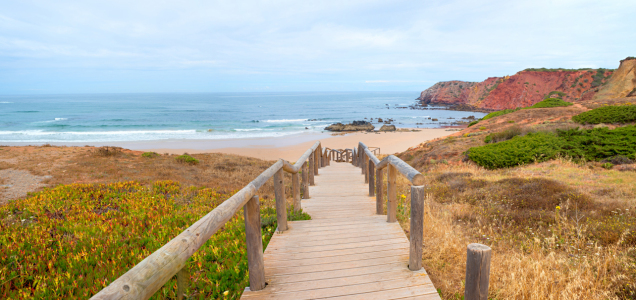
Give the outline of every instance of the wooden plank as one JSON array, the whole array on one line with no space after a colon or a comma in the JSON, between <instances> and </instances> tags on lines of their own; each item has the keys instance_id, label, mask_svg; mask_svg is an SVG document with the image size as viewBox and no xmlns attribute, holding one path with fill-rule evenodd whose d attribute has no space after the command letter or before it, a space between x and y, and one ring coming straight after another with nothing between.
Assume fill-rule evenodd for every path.
<instances>
[{"instance_id":1,"label":"wooden plank","mask_svg":"<svg viewBox=\"0 0 636 300\"><path fill-rule=\"evenodd\" d=\"M342 270L378 265L383 265L395 263L403 264L407 262L409 256L403 255L405 256L392 256L376 258L372 259L351 261L331 263L325 263L318 265L287 267L277 267L273 265L268 268L266 274L274 276L296 274L303 274L320 272Z\"/></svg>"},{"instance_id":2,"label":"wooden plank","mask_svg":"<svg viewBox=\"0 0 636 300\"><path fill-rule=\"evenodd\" d=\"M268 266L272 268L292 267L303 266L312 266L332 263L349 262L388 257L395 257L396 252L405 253L406 248L399 249L391 249L380 251L364 253L356 253L348 255L318 258L310 258L302 260L278 260L268 259Z\"/></svg>"},{"instance_id":3,"label":"wooden plank","mask_svg":"<svg viewBox=\"0 0 636 300\"><path fill-rule=\"evenodd\" d=\"M383 272L380 269L379 272L367 274L346 277L342 278L326 279L303 282L302 284L275 282L269 285L268 290L255 293L250 293L249 297L266 295L268 294L292 292L337 287L341 287L354 285L383 280L402 279L406 279L414 275L413 273L407 270L400 268Z\"/></svg>"},{"instance_id":4,"label":"wooden plank","mask_svg":"<svg viewBox=\"0 0 636 300\"><path fill-rule=\"evenodd\" d=\"M280 292L267 295L262 295L260 299L300 300L311 299L321 299L335 297L351 296L360 295L358 299L362 298L366 299L366 295L375 292L380 292L386 290L393 290L403 288L413 288L414 292L413 294L421 294L419 286L423 285L419 282L419 278L406 278L408 279L378 280L369 282L346 286L325 288L321 289L308 290L293 292Z\"/></svg>"},{"instance_id":5,"label":"wooden plank","mask_svg":"<svg viewBox=\"0 0 636 300\"><path fill-rule=\"evenodd\" d=\"M266 280L269 282L275 279L281 282L291 283L296 282L296 283L331 278L340 278L365 274L374 273L379 269L384 268L396 268L398 267L407 268L406 262L392 262L394 263L380 264L376 264L368 266L338 270L334 270L318 272L297 274L279 275L266 275Z\"/></svg>"},{"instance_id":6,"label":"wooden plank","mask_svg":"<svg viewBox=\"0 0 636 300\"><path fill-rule=\"evenodd\" d=\"M348 249L352 249L372 247L377 246L391 244L395 244L399 242L407 242L401 237L395 237L393 238L375 241L360 242L344 243L333 245L329 245L309 247L304 247L300 246L291 248L292 247L285 247L285 249L278 249L278 253L310 253L327 251Z\"/></svg>"},{"instance_id":7,"label":"wooden plank","mask_svg":"<svg viewBox=\"0 0 636 300\"><path fill-rule=\"evenodd\" d=\"M367 253L383 251L388 250L392 250L405 249L405 251L408 251L408 243L402 244L393 244L377 246L372 249L368 248L362 248L346 249L327 251L320 252L300 253L291 253L277 252L271 251L268 253L267 249L264 255L264 261L275 260L279 260L283 259L288 260L300 260L316 258L341 256L350 255L358 253ZM266 267L269 265L266 262Z\"/></svg>"}]
</instances>

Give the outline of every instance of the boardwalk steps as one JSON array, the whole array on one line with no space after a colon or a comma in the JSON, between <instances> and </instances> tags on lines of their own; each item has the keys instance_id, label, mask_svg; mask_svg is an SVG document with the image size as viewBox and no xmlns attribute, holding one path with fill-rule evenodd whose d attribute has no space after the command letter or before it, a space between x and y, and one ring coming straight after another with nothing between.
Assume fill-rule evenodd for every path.
<instances>
[{"instance_id":1,"label":"boardwalk steps","mask_svg":"<svg viewBox=\"0 0 636 300\"><path fill-rule=\"evenodd\" d=\"M302 200L302 209L312 216L312 220L289 222L287 231L277 232L272 238L264 254L266 288L259 291L246 290L240 299L322 299L326 298L345 299L440 299L425 270L413 271L408 270L409 256L409 242L398 222L388 223L386 215L376 215L376 197L368 197L368 188L359 169L350 164L335 163L320 170L320 175L314 178L316 185L310 187L311 198Z\"/></svg>"}]
</instances>

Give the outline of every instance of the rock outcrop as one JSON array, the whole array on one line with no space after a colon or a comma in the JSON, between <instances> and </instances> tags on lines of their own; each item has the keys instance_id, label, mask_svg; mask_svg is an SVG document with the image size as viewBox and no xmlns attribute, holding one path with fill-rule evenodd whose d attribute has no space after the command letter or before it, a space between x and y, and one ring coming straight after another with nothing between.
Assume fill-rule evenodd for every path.
<instances>
[{"instance_id":1,"label":"rock outcrop","mask_svg":"<svg viewBox=\"0 0 636 300\"><path fill-rule=\"evenodd\" d=\"M628 97L636 97L636 57L628 57L627 59L621 60L619 68L614 73L610 79L594 97L594 99L619 98Z\"/></svg>"},{"instance_id":2,"label":"rock outcrop","mask_svg":"<svg viewBox=\"0 0 636 300\"><path fill-rule=\"evenodd\" d=\"M395 125L383 125L379 130L379 131L384 132L392 131L396 131L396 129Z\"/></svg>"},{"instance_id":3,"label":"rock outcrop","mask_svg":"<svg viewBox=\"0 0 636 300\"><path fill-rule=\"evenodd\" d=\"M602 89L606 86L610 86L611 79L616 72L609 69L526 69L511 76L497 77L491 77L482 82L449 81L437 83L421 93L419 99L422 105L443 105L461 107L471 107L477 110L499 110L530 106L550 96L556 95L566 101L573 102L592 99ZM633 60L628 60L628 63L622 62L621 66L625 65L625 79L616 80L622 82L630 78L627 66L633 66ZM620 94L625 94L626 87L619 87Z\"/></svg>"},{"instance_id":4,"label":"rock outcrop","mask_svg":"<svg viewBox=\"0 0 636 300\"><path fill-rule=\"evenodd\" d=\"M348 124L336 123L329 126L325 128L325 130L332 131L370 131L374 130L375 127L370 123L366 121L353 121L352 123Z\"/></svg>"}]
</instances>

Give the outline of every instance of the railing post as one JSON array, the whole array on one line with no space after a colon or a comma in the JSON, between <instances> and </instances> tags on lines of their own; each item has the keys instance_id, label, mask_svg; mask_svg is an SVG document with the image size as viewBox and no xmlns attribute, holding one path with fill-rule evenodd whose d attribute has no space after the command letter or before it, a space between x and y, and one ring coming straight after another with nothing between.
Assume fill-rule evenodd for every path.
<instances>
[{"instance_id":1,"label":"railing post","mask_svg":"<svg viewBox=\"0 0 636 300\"><path fill-rule=\"evenodd\" d=\"M287 231L287 220L286 201L284 189L283 178L283 169L281 168L273 175L274 182L276 206L276 210L278 226L278 231Z\"/></svg>"},{"instance_id":2,"label":"railing post","mask_svg":"<svg viewBox=\"0 0 636 300\"><path fill-rule=\"evenodd\" d=\"M324 168L326 165L326 153L321 147L321 168Z\"/></svg>"},{"instance_id":3,"label":"railing post","mask_svg":"<svg viewBox=\"0 0 636 300\"><path fill-rule=\"evenodd\" d=\"M422 269L422 255L423 233L424 207L424 197L425 191L424 186L411 186L411 200L410 223L410 244L409 267L410 271L416 271Z\"/></svg>"},{"instance_id":4,"label":"railing post","mask_svg":"<svg viewBox=\"0 0 636 300\"><path fill-rule=\"evenodd\" d=\"M257 291L265 288L265 279L263 253L262 236L261 231L260 206L258 196L253 196L244 206L245 233L246 237L246 246L248 261L248 265L250 289L252 291Z\"/></svg>"},{"instance_id":5,"label":"railing post","mask_svg":"<svg viewBox=\"0 0 636 300\"><path fill-rule=\"evenodd\" d=\"M292 193L293 197L294 211L297 212L301 209L300 187L300 181L299 179L300 175L298 172L292 174Z\"/></svg>"},{"instance_id":6,"label":"railing post","mask_svg":"<svg viewBox=\"0 0 636 300\"><path fill-rule=\"evenodd\" d=\"M309 162L305 161L307 162L303 163L302 170L302 181L303 195L303 199L309 199L309 169L308 164L309 166Z\"/></svg>"},{"instance_id":7,"label":"railing post","mask_svg":"<svg viewBox=\"0 0 636 300\"><path fill-rule=\"evenodd\" d=\"M465 279L465 300L487 300L488 296L488 292L491 255L491 248L485 245L473 243L467 246L466 276Z\"/></svg>"},{"instance_id":8,"label":"railing post","mask_svg":"<svg viewBox=\"0 0 636 300\"><path fill-rule=\"evenodd\" d=\"M389 164L388 167L388 176L387 199L387 222L395 222L397 221L396 217L397 195L396 183L397 179L397 169L393 165Z\"/></svg>"},{"instance_id":9,"label":"railing post","mask_svg":"<svg viewBox=\"0 0 636 300\"><path fill-rule=\"evenodd\" d=\"M318 175L319 174L318 172L320 164L320 157L319 153L320 153L318 149L316 149L313 154L314 154L314 175Z\"/></svg>"},{"instance_id":10,"label":"railing post","mask_svg":"<svg viewBox=\"0 0 636 300\"><path fill-rule=\"evenodd\" d=\"M352 164L357 167L357 162L356 158L357 156L355 150L356 149L352 150Z\"/></svg>"},{"instance_id":11,"label":"railing post","mask_svg":"<svg viewBox=\"0 0 636 300\"><path fill-rule=\"evenodd\" d=\"M314 172L315 164L314 162L315 156L313 152L312 153L310 156L309 154L308 169L309 184L312 186L314 186L315 185L314 180Z\"/></svg>"},{"instance_id":12,"label":"railing post","mask_svg":"<svg viewBox=\"0 0 636 300\"><path fill-rule=\"evenodd\" d=\"M383 189L383 169L377 169L376 172L376 190L377 188L376 195L376 214L381 215L383 212L383 198L384 194Z\"/></svg>"},{"instance_id":13,"label":"railing post","mask_svg":"<svg viewBox=\"0 0 636 300\"><path fill-rule=\"evenodd\" d=\"M365 176L365 183L368 183L369 181L369 176L368 172L369 160L368 156L365 151L364 153L363 151L362 158L363 156L362 162L363 160L363 164L362 168Z\"/></svg>"},{"instance_id":14,"label":"railing post","mask_svg":"<svg viewBox=\"0 0 636 300\"><path fill-rule=\"evenodd\" d=\"M177 273L177 298L178 300L182 300L184 297L187 287L188 289L189 276L186 265Z\"/></svg>"},{"instance_id":15,"label":"railing post","mask_svg":"<svg viewBox=\"0 0 636 300\"><path fill-rule=\"evenodd\" d=\"M375 169L374 171L375 166L371 160L369 158L368 163L368 176L369 192L369 196L374 196L375 194L375 179L374 181Z\"/></svg>"}]
</instances>

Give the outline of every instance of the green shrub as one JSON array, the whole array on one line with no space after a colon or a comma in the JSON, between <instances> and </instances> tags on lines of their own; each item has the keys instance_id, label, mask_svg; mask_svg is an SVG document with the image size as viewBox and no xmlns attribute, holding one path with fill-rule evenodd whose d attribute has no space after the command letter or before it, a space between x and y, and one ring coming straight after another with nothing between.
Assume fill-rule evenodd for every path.
<instances>
[{"instance_id":1,"label":"green shrub","mask_svg":"<svg viewBox=\"0 0 636 300\"><path fill-rule=\"evenodd\" d=\"M515 112L521 109L522 108L516 108L514 109L505 109L503 110L490 113L483 117L481 120L486 120L495 117Z\"/></svg>"},{"instance_id":2,"label":"green shrub","mask_svg":"<svg viewBox=\"0 0 636 300\"><path fill-rule=\"evenodd\" d=\"M541 108L560 107L564 107L573 105L573 103L564 101L564 100L557 98L548 98L524 109Z\"/></svg>"},{"instance_id":3,"label":"green shrub","mask_svg":"<svg viewBox=\"0 0 636 300\"><path fill-rule=\"evenodd\" d=\"M468 124L468 127L470 127L478 123L479 121L480 120L476 120L471 122Z\"/></svg>"},{"instance_id":4,"label":"green shrub","mask_svg":"<svg viewBox=\"0 0 636 300\"><path fill-rule=\"evenodd\" d=\"M478 130L486 130L486 127L482 126L478 128L480 129Z\"/></svg>"},{"instance_id":5,"label":"green shrub","mask_svg":"<svg viewBox=\"0 0 636 300\"><path fill-rule=\"evenodd\" d=\"M144 152L142 155L142 157L149 158L153 158L159 156L159 154L155 152Z\"/></svg>"},{"instance_id":6,"label":"green shrub","mask_svg":"<svg viewBox=\"0 0 636 300\"><path fill-rule=\"evenodd\" d=\"M556 133L543 132L529 133L524 136L516 136L509 140L478 147L470 148L467 153L469 159L486 168L491 169L511 167L536 161L538 162L552 159L558 155L571 157L578 160L592 160L597 161L618 156L623 156L631 160L636 159L636 126L631 125L611 130L607 128L598 128L586 130L573 129L567 130L557 130ZM491 136L490 141L495 137Z\"/></svg>"},{"instance_id":7,"label":"green shrub","mask_svg":"<svg viewBox=\"0 0 636 300\"><path fill-rule=\"evenodd\" d=\"M177 157L176 158L176 159L178 162L192 165L195 165L199 163L199 162L200 161L186 153L184 153L184 154Z\"/></svg>"},{"instance_id":8,"label":"green shrub","mask_svg":"<svg viewBox=\"0 0 636 300\"><path fill-rule=\"evenodd\" d=\"M614 166L613 165L612 163L606 163L602 164L602 167L609 170L610 169Z\"/></svg>"},{"instance_id":9,"label":"green shrub","mask_svg":"<svg viewBox=\"0 0 636 300\"><path fill-rule=\"evenodd\" d=\"M490 169L513 167L523 164L545 161L553 158L559 153L561 141L554 133L538 132L536 133L530 133L524 136L517 136L509 140L498 143L490 144L483 146L470 148L467 153L469 159L483 167Z\"/></svg>"},{"instance_id":10,"label":"green shrub","mask_svg":"<svg viewBox=\"0 0 636 300\"><path fill-rule=\"evenodd\" d=\"M631 159L635 159L636 149L636 126L632 125L618 128L611 130L607 128L597 128L586 130L570 129L572 130L557 130L557 134L563 142L561 153L576 159L594 160L596 161L621 155Z\"/></svg>"},{"instance_id":11,"label":"green shrub","mask_svg":"<svg viewBox=\"0 0 636 300\"><path fill-rule=\"evenodd\" d=\"M583 124L615 123L625 124L624 123L636 122L636 106L630 105L623 105L621 106L607 106L594 109L580 114L572 117L573 121Z\"/></svg>"}]
</instances>

